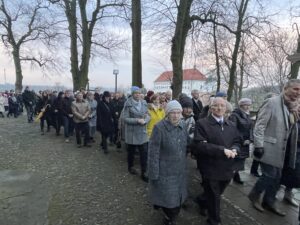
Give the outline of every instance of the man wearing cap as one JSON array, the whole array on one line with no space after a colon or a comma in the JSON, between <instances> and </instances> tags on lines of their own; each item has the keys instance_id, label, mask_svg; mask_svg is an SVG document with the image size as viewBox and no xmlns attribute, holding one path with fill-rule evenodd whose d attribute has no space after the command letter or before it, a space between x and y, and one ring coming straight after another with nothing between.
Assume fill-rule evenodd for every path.
<instances>
[{"instance_id":1,"label":"man wearing cap","mask_svg":"<svg viewBox=\"0 0 300 225\"><path fill-rule=\"evenodd\" d=\"M186 96L185 96L181 98L180 99L180 103L182 107L182 119L185 123L188 133L189 137L188 141L189 145L192 141L194 134L195 123L193 111L193 101L190 97Z\"/></svg>"},{"instance_id":2,"label":"man wearing cap","mask_svg":"<svg viewBox=\"0 0 300 225\"><path fill-rule=\"evenodd\" d=\"M149 144L148 165L149 187L149 199L155 209L162 209L165 215L164 221L163 225L175 225L177 217L180 211L180 207L187 197L187 186L186 182L187 178L186 169L186 157L187 137L188 137L186 128L183 120L181 120L182 108L178 101L172 100L167 103L165 110L167 117L156 124L152 133Z\"/></svg>"},{"instance_id":3,"label":"man wearing cap","mask_svg":"<svg viewBox=\"0 0 300 225\"><path fill-rule=\"evenodd\" d=\"M141 179L147 183L148 179L146 175L147 165L147 158L148 140L147 129L146 131L147 124L150 120L150 117L148 113L148 109L146 101L141 99L141 91L139 87L133 86L131 90L132 95L125 103L122 115L122 119L125 124L125 143L127 144L128 156L127 154L128 172L136 176L137 172L134 168L134 158L136 147L139 151L140 155L141 173Z\"/></svg>"},{"instance_id":4,"label":"man wearing cap","mask_svg":"<svg viewBox=\"0 0 300 225\"><path fill-rule=\"evenodd\" d=\"M101 134L101 146L104 151L105 155L106 154L108 153L107 142L107 138L115 133L115 114L113 108L113 107L110 101L111 95L108 91L104 91L102 97L102 101L99 101L98 105L97 106L97 130L102 133Z\"/></svg>"},{"instance_id":5,"label":"man wearing cap","mask_svg":"<svg viewBox=\"0 0 300 225\"><path fill-rule=\"evenodd\" d=\"M30 92L29 86L26 86L26 87L22 95L23 101L27 112L27 116L28 122L29 123L33 122L34 111L35 105L35 95L31 90Z\"/></svg>"},{"instance_id":6,"label":"man wearing cap","mask_svg":"<svg viewBox=\"0 0 300 225\"><path fill-rule=\"evenodd\" d=\"M202 102L200 101L199 96L199 91L197 90L192 90L191 95L192 95L193 111L194 115L194 119L196 122L199 118L199 116L203 108Z\"/></svg>"}]
</instances>

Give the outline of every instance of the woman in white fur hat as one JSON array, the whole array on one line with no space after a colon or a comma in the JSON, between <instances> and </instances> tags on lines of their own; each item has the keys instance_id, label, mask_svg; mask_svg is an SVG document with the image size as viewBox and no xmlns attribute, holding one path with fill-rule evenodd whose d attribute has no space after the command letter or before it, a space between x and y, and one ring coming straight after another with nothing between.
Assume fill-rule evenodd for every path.
<instances>
[{"instance_id":1,"label":"woman in white fur hat","mask_svg":"<svg viewBox=\"0 0 300 225\"><path fill-rule=\"evenodd\" d=\"M234 123L238 129L239 132L243 138L243 143L239 156L234 160L236 161L235 166L236 171L233 180L235 182L242 185L244 183L241 179L240 176L239 171L244 170L245 160L245 159L249 157L249 146L250 144L253 140L252 132L253 124L251 119L250 118L250 108L252 104L252 103L251 99L247 98L241 98L238 103L239 107L234 110L229 118Z\"/></svg>"}]
</instances>

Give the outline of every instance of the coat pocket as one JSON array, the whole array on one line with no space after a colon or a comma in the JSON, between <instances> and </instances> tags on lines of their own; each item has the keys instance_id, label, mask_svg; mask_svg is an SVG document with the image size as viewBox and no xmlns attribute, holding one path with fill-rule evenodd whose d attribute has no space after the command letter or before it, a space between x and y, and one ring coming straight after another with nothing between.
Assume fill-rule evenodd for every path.
<instances>
[{"instance_id":1,"label":"coat pocket","mask_svg":"<svg viewBox=\"0 0 300 225\"><path fill-rule=\"evenodd\" d=\"M277 143L277 139L273 137L267 136L264 137L264 142L273 143L271 144L276 144Z\"/></svg>"}]
</instances>

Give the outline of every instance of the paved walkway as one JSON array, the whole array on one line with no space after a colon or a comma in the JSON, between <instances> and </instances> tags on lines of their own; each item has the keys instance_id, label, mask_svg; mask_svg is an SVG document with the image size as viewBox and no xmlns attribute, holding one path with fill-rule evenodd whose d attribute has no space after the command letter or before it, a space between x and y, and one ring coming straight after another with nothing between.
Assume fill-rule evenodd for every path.
<instances>
[{"instance_id":1,"label":"paved walkway","mask_svg":"<svg viewBox=\"0 0 300 225\"><path fill-rule=\"evenodd\" d=\"M43 193L44 198L39 198L35 205L34 196L27 195L21 202L25 205L32 205L32 207L24 207L23 213L9 213L14 208L14 204L9 204L0 187L0 208L5 210L0 213L0 225L101 225L161 225L162 212L153 210L147 199L147 185L137 176L128 175L126 165L126 152L124 148L120 154L115 148L110 146L108 156L99 151L100 136L97 137L97 141L92 148L85 148L77 149L74 138L69 143L65 143L62 136L56 137L53 130L43 136L40 135L38 123L28 124L24 115L16 119L12 118L0 119L0 171L0 180L3 173L20 180L5 190L16 190L21 183L36 188L31 188L36 195ZM297 209L289 208L289 215L283 218L267 213L259 213L252 209L246 195L256 179L247 175L247 170L242 175L247 183L243 186L230 185L226 191L221 205L223 225L237 225L241 224L250 225L265 224L296 225ZM190 159L190 169L189 190L191 197L187 203L187 209L181 211L177 225L204 225L206 218L199 215L197 205L191 200L200 193L199 177L194 161ZM24 213L31 216L34 223L25 223L23 217ZM42 183L41 187L33 182L28 182L31 178L40 179Z\"/></svg>"},{"instance_id":2,"label":"paved walkway","mask_svg":"<svg viewBox=\"0 0 300 225\"><path fill-rule=\"evenodd\" d=\"M224 197L240 208L257 221L262 224L269 225L299 225L298 219L298 215L299 209L291 206L286 203L282 200L284 193L284 187L282 187L277 195L278 205L282 209L287 212L287 216L283 217L278 216L270 212L266 211L262 214L253 208L248 199L247 196L250 191L255 183L257 178L248 174L250 174L250 166L251 160L248 160L246 164L246 170L240 174L245 183L244 185L232 184L229 187L225 192ZM298 202L299 202L300 198L300 191L295 189L293 191Z\"/></svg>"}]
</instances>

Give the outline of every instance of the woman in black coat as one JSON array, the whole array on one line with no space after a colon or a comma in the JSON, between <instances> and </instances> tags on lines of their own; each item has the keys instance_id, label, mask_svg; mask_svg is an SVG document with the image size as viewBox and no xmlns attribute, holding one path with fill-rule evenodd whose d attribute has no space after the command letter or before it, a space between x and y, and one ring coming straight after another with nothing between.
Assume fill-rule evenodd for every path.
<instances>
[{"instance_id":1,"label":"woman in black coat","mask_svg":"<svg viewBox=\"0 0 300 225\"><path fill-rule=\"evenodd\" d=\"M50 130L50 126L51 124L50 119L51 121L50 110L51 106L49 96L47 92L43 90L41 98L38 100L37 104L36 109L38 113L43 112L44 112L43 116L40 119L41 136L42 135L44 135L44 122L46 119L47 127L47 132L51 131Z\"/></svg>"},{"instance_id":2,"label":"woman in black coat","mask_svg":"<svg viewBox=\"0 0 300 225\"><path fill-rule=\"evenodd\" d=\"M11 93L11 95L8 99L9 108L7 116L8 117L11 115L9 114L13 114L15 118L18 116L18 104L17 99L14 93Z\"/></svg>"},{"instance_id":3,"label":"woman in black coat","mask_svg":"<svg viewBox=\"0 0 300 225\"><path fill-rule=\"evenodd\" d=\"M63 100L65 96L64 97L64 92L59 92L57 97L54 101L53 105L54 109L54 120L56 132L57 137L60 133L60 129L63 124Z\"/></svg>"},{"instance_id":4,"label":"woman in black coat","mask_svg":"<svg viewBox=\"0 0 300 225\"><path fill-rule=\"evenodd\" d=\"M105 155L106 154L108 153L107 146L107 138L112 135L115 131L114 125L115 121L115 118L113 108L110 102L110 94L108 91L104 91L102 98L102 101L99 101L97 107L97 130L101 133L102 137L101 146L104 151Z\"/></svg>"},{"instance_id":5,"label":"woman in black coat","mask_svg":"<svg viewBox=\"0 0 300 225\"><path fill-rule=\"evenodd\" d=\"M234 176L233 181L234 181L239 184L245 183L241 180L240 176L239 171L244 170L245 160L245 159L249 157L249 146L253 139L252 136L252 128L253 126L252 121L250 118L250 108L252 103L251 99L247 98L242 98L238 103L239 107L233 111L229 119L230 120L234 123L243 139L243 144L241 148L240 153L236 159L235 160L235 166L236 172Z\"/></svg>"}]
</instances>

